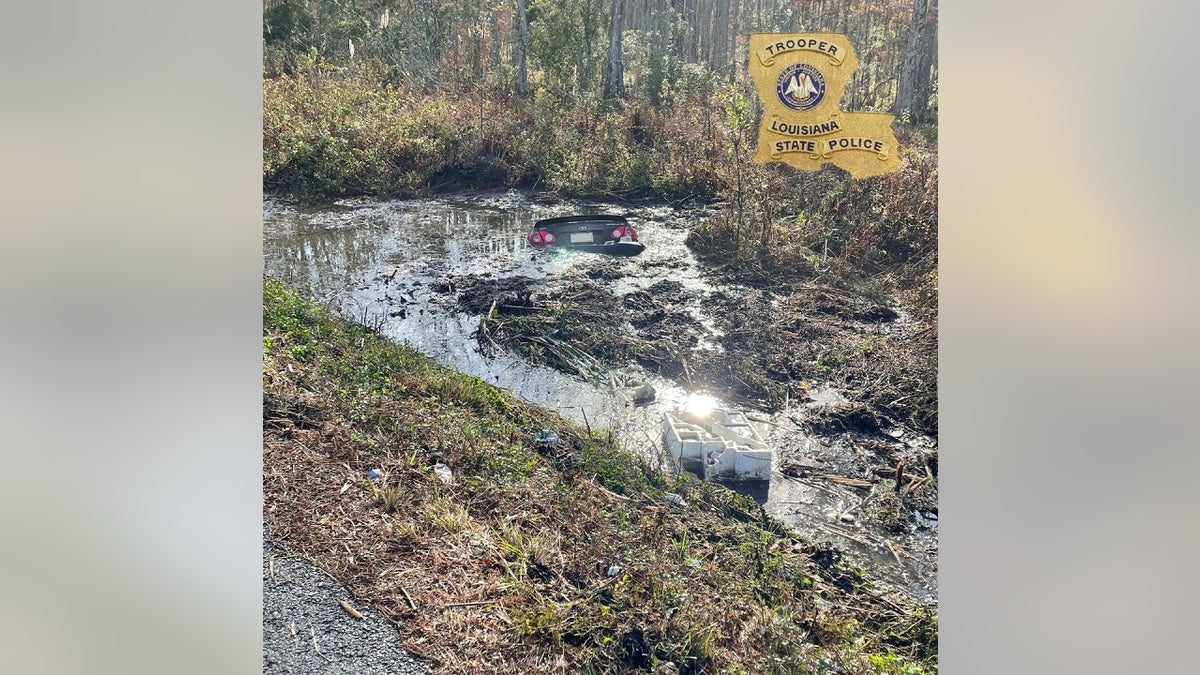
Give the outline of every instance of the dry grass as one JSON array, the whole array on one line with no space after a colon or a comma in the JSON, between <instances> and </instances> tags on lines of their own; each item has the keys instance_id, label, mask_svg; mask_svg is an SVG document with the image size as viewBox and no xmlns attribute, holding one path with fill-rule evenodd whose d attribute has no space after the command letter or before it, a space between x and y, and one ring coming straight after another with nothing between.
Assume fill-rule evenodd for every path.
<instances>
[{"instance_id":1,"label":"dry grass","mask_svg":"<svg viewBox=\"0 0 1200 675\"><path fill-rule=\"evenodd\" d=\"M478 381L441 370L422 357L329 318L277 284L267 283L264 302L264 514L279 543L311 559L402 627L405 646L449 673L648 673L671 661L681 673L936 672L937 617L877 591L857 571L824 559L821 553L766 519L753 502L717 486L656 475L608 442L591 437L554 414L511 399ZM564 443L552 452L539 452L531 442L538 428L556 428ZM453 468L455 481L444 485L430 469L438 461ZM663 489L682 493L690 505L684 510L664 503ZM369 469L382 469L378 483L365 477Z\"/></svg>"}]
</instances>

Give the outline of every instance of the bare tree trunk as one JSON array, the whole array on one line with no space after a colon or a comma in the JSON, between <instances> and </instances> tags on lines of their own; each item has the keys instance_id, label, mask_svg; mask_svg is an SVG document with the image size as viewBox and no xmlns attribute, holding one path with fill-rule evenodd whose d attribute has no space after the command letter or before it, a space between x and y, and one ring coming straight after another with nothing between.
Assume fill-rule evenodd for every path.
<instances>
[{"instance_id":1,"label":"bare tree trunk","mask_svg":"<svg viewBox=\"0 0 1200 675\"><path fill-rule=\"evenodd\" d=\"M593 42L598 32L594 20L596 14L594 0L585 0L583 6L583 15L582 24L584 43L584 56L580 75L578 79L579 85L582 89L590 89L593 83L594 70L593 65Z\"/></svg>"},{"instance_id":2,"label":"bare tree trunk","mask_svg":"<svg viewBox=\"0 0 1200 675\"><path fill-rule=\"evenodd\" d=\"M528 90L526 57L528 49L528 26L525 0L517 0L518 14L518 57L518 68L516 88L519 95L525 96Z\"/></svg>"},{"instance_id":3,"label":"bare tree trunk","mask_svg":"<svg viewBox=\"0 0 1200 675\"><path fill-rule=\"evenodd\" d=\"M609 56L604 75L603 97L608 98L623 98L625 94L622 54L622 44L623 10L624 0L613 0L610 29Z\"/></svg>"},{"instance_id":4,"label":"bare tree trunk","mask_svg":"<svg viewBox=\"0 0 1200 675\"><path fill-rule=\"evenodd\" d=\"M501 38L500 21L497 12L493 9L489 9L490 29L491 40L490 47L490 66L493 72L498 72L502 63L501 50Z\"/></svg>"},{"instance_id":5,"label":"bare tree trunk","mask_svg":"<svg viewBox=\"0 0 1200 675\"><path fill-rule=\"evenodd\" d=\"M689 62L696 63L700 63L704 61L704 57L703 50L706 38L703 33L705 4L699 0L692 0L692 5L690 8L690 51Z\"/></svg>"},{"instance_id":6,"label":"bare tree trunk","mask_svg":"<svg viewBox=\"0 0 1200 675\"><path fill-rule=\"evenodd\" d=\"M478 88L483 79L484 67L483 63L484 39L482 0L476 0L475 11L472 24L467 27L467 34L472 53L472 88Z\"/></svg>"},{"instance_id":7,"label":"bare tree trunk","mask_svg":"<svg viewBox=\"0 0 1200 675\"><path fill-rule=\"evenodd\" d=\"M731 80L736 74L736 62L733 56L737 38L737 17L738 9L736 0L725 0L724 5L723 30L721 38L722 50L722 61L725 65L727 75Z\"/></svg>"},{"instance_id":8,"label":"bare tree trunk","mask_svg":"<svg viewBox=\"0 0 1200 675\"><path fill-rule=\"evenodd\" d=\"M937 41L937 0L915 0L913 14L909 29L908 37L901 61L896 98L893 112L902 118L906 116L913 122L928 121L928 111L931 86L931 73Z\"/></svg>"}]
</instances>

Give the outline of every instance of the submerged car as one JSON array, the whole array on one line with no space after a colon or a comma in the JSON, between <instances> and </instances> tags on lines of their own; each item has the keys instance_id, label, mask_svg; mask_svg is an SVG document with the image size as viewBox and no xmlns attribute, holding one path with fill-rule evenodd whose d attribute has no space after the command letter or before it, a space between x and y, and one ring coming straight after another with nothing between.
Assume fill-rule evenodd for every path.
<instances>
[{"instance_id":1,"label":"submerged car","mask_svg":"<svg viewBox=\"0 0 1200 675\"><path fill-rule=\"evenodd\" d=\"M553 248L583 251L623 257L636 256L644 250L645 245L638 241L638 234L623 216L611 215L579 215L546 219L537 221L527 239L530 245L539 248Z\"/></svg>"}]
</instances>

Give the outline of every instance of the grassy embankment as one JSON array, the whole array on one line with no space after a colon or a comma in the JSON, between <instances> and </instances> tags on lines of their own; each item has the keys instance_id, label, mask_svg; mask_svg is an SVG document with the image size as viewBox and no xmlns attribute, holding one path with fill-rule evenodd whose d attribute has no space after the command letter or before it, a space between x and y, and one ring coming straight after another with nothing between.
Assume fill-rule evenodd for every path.
<instances>
[{"instance_id":1,"label":"grassy embankment","mask_svg":"<svg viewBox=\"0 0 1200 675\"><path fill-rule=\"evenodd\" d=\"M445 370L424 357L328 315L276 281L266 283L264 297L264 515L277 538L335 575L357 596L402 625L406 646L452 673L645 672L672 661L682 673L795 672L916 673L937 671L937 618L898 598L886 597L830 550L817 549L765 518L753 503L721 487L651 472L608 440L603 430L583 430L551 412L525 404L478 380ZM556 428L563 442L553 450L535 447L533 437L543 427ZM454 484L442 484L430 469L438 461L453 469ZM663 500L665 491L681 494L689 504L682 509ZM365 472L379 468L384 479L372 483Z\"/></svg>"},{"instance_id":2,"label":"grassy embankment","mask_svg":"<svg viewBox=\"0 0 1200 675\"><path fill-rule=\"evenodd\" d=\"M349 195L405 196L456 188L533 187L566 195L603 195L634 198L710 199L725 180L720 174L725 154L719 103L697 107L690 101L625 105L584 94L566 99L539 89L526 98L500 94L447 91L428 94L390 84L381 68L362 63L346 69L310 60L299 65L296 74L264 79L264 186L314 201Z\"/></svg>"}]
</instances>

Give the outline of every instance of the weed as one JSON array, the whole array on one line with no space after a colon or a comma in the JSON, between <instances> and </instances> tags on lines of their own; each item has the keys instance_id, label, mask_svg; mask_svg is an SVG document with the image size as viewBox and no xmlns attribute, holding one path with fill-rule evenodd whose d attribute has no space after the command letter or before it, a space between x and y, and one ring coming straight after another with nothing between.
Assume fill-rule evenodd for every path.
<instances>
[{"instance_id":1,"label":"weed","mask_svg":"<svg viewBox=\"0 0 1200 675\"><path fill-rule=\"evenodd\" d=\"M420 542L422 538L422 534L415 522L405 519L394 524L392 530L392 534L396 546L402 548L411 548Z\"/></svg>"},{"instance_id":2,"label":"weed","mask_svg":"<svg viewBox=\"0 0 1200 675\"><path fill-rule=\"evenodd\" d=\"M386 512L391 513L396 512L406 501L407 494L403 488L396 486L385 487L377 488L376 493L378 503L383 507Z\"/></svg>"},{"instance_id":3,"label":"weed","mask_svg":"<svg viewBox=\"0 0 1200 675\"><path fill-rule=\"evenodd\" d=\"M817 365L824 370L827 374L831 374L845 363L845 357L837 354L825 354L817 358Z\"/></svg>"},{"instance_id":4,"label":"weed","mask_svg":"<svg viewBox=\"0 0 1200 675\"><path fill-rule=\"evenodd\" d=\"M872 491L875 497L867 507L872 518L881 526L890 531L898 533L904 533L909 531L912 517L905 508L900 495L895 489L895 482L886 479L879 482Z\"/></svg>"},{"instance_id":5,"label":"weed","mask_svg":"<svg viewBox=\"0 0 1200 675\"><path fill-rule=\"evenodd\" d=\"M522 562L529 559L530 555L521 529L518 524L506 521L502 521L499 526L499 543L502 551L506 556Z\"/></svg>"},{"instance_id":6,"label":"weed","mask_svg":"<svg viewBox=\"0 0 1200 675\"><path fill-rule=\"evenodd\" d=\"M632 197L692 198L716 195L724 179L709 156L712 148L728 142L711 123L704 134L694 133L708 113L706 100L669 110L646 108L637 119L618 107L606 109L587 97L561 97L542 90L527 100L476 92L471 107L450 102L451 93L430 97L419 91L383 83L386 76L370 68L346 69L332 76L314 59L299 59L292 73L263 80L263 184L310 200L357 194L406 196L438 187L505 187L536 182L562 194L621 194Z\"/></svg>"},{"instance_id":7,"label":"weed","mask_svg":"<svg viewBox=\"0 0 1200 675\"><path fill-rule=\"evenodd\" d=\"M454 533L464 529L471 521L470 515L464 507L448 498L444 497L439 497L428 501L423 506L423 515L435 529L445 533Z\"/></svg>"},{"instance_id":8,"label":"weed","mask_svg":"<svg viewBox=\"0 0 1200 675\"><path fill-rule=\"evenodd\" d=\"M870 654L867 658L875 673L879 675L924 675L928 672L919 665L913 663L901 656L890 653L884 654Z\"/></svg>"},{"instance_id":9,"label":"weed","mask_svg":"<svg viewBox=\"0 0 1200 675\"><path fill-rule=\"evenodd\" d=\"M672 538L671 543L675 558L678 562L683 563L687 561L689 547L687 530Z\"/></svg>"}]
</instances>

